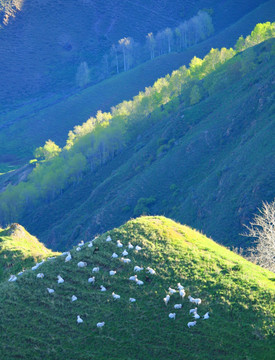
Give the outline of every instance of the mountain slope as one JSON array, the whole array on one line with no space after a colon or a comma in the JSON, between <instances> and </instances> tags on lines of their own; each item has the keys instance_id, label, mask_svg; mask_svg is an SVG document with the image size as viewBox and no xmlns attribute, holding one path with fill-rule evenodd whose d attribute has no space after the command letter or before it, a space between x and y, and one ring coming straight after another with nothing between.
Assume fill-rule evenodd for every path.
<instances>
[{"instance_id":1,"label":"mountain slope","mask_svg":"<svg viewBox=\"0 0 275 360\"><path fill-rule=\"evenodd\" d=\"M165 359L169 358L212 359L238 359L269 360L275 356L275 349L272 337L274 333L274 274L261 268L220 246L197 232L163 217L142 217L108 233L112 237L112 242L106 242L106 233L95 240L92 247L85 245L79 251L71 250L72 260L65 263L63 256L46 262L38 269L46 276L42 279L36 279L36 272L29 271L24 273L16 283L1 283L0 325L2 332L0 353L3 360L24 359L110 359ZM198 307L199 316L209 311L211 317L207 320L198 319L195 327L188 329L187 323L194 320L188 311L195 306L186 299L189 294L203 301ZM144 267L150 266L156 271L155 275L146 274L144 270L135 274L145 283L139 286L129 279L136 265ZM168 292L168 287L176 288L179 281L185 288L186 296L182 300L178 293L172 296L166 307L163 300ZM127 248L128 254L131 264L124 264L121 259L122 251ZM139 251L128 249L129 240L134 246L138 245L143 249ZM81 268L77 266L79 261L87 262L87 267ZM65 282L57 285L57 275L61 275ZM88 277L95 275L95 284L88 283ZM84 320L83 324L76 324L77 314ZM112 298L112 291L121 296L117 301ZM182 303L182 309L174 310L175 303ZM105 321L103 329L97 329L96 324ZM176 312L175 320L169 319L168 314ZM101 293L99 285L104 285L108 291ZM114 276L109 276L109 269L118 271ZM117 239L125 246L119 249L116 244ZM47 292L47 287L56 290L52 295ZM117 259L110 258L114 252L120 255ZM99 273L93 273L92 268L99 266ZM129 303L129 297L137 298L135 303ZM72 295L77 296L78 300L71 302Z\"/></svg>"},{"instance_id":2,"label":"mountain slope","mask_svg":"<svg viewBox=\"0 0 275 360\"><path fill-rule=\"evenodd\" d=\"M57 254L48 249L33 236L28 233L24 228L24 227L18 224L13 224L5 229L0 229L0 281L5 280L12 274L16 274L24 269L32 267L37 262Z\"/></svg>"},{"instance_id":3,"label":"mountain slope","mask_svg":"<svg viewBox=\"0 0 275 360\"><path fill-rule=\"evenodd\" d=\"M250 247L249 240L238 235L243 231L242 223L247 223L263 200L272 201L274 193L274 117L273 96L274 39L272 39L234 57L211 75L197 83L201 91L210 91L202 100L193 106L188 105L190 90L186 90L179 98L144 119L139 125L139 132L126 148L108 161L92 171L87 169L79 179L53 200L40 201L38 206L27 206L22 216L17 219L49 246L60 249L68 248L78 240L118 226L132 217L142 214L163 214L202 230L209 236L228 245ZM154 115L155 121L149 121Z\"/></svg>"},{"instance_id":4,"label":"mountain slope","mask_svg":"<svg viewBox=\"0 0 275 360\"><path fill-rule=\"evenodd\" d=\"M33 99L21 106L10 107L1 113L0 120L0 172L9 170L15 166L19 166L32 158L34 149L50 138L60 145L64 144L67 134L74 126L87 120L90 116L94 116L98 109L108 111L111 107L124 100L128 100L146 87L152 85L158 78L166 75L182 65L187 65L194 56L204 57L212 47L233 46L240 35L246 36L252 30L256 23L275 20L273 14L274 0L270 0L244 16L238 21L209 39L180 53L168 54L147 62L125 73L120 74L76 93L51 94L43 98Z\"/></svg>"}]
</instances>

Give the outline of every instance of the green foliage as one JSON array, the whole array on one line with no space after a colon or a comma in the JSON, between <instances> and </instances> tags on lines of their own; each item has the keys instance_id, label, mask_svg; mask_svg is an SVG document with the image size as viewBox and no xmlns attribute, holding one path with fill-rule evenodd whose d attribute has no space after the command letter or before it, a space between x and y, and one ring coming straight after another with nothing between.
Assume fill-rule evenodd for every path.
<instances>
[{"instance_id":1,"label":"green foliage","mask_svg":"<svg viewBox=\"0 0 275 360\"><path fill-rule=\"evenodd\" d=\"M46 262L36 271L27 271L14 283L2 282L0 286L1 296L0 308L1 350L1 360L20 358L24 360L105 359L128 359L159 360L174 359L209 360L273 359L275 354L274 341L274 325L275 321L274 306L274 274L251 263L190 228L163 217L143 217L128 222L124 225L98 237L91 249L85 244L79 253L74 247L71 251L72 261L65 263L63 256ZM129 242L142 247L141 251L128 250L131 264L125 264L119 259L111 259L112 252L118 252L116 244L118 239L126 246ZM197 325L189 330L186 324L194 319L188 312L195 306L187 300L188 295L202 299L197 312L202 315L209 311L210 316L208 320L199 319ZM145 285L139 286L129 280L135 265L153 268L156 272L155 276L142 271L137 276ZM172 296L166 307L163 301L169 286L176 288L179 281L185 288L186 296L182 300L177 293ZM91 268L99 266L94 285L88 283L88 278L92 276ZM79 261L87 262L87 267L81 269L76 266ZM58 273L66 280L63 284L57 284ZM122 297L114 302L111 295L113 291ZM97 330L96 323L105 321L105 327ZM38 271L46 274L43 279L36 279ZM182 310L173 310L176 303L182 303ZM167 316L171 312L176 312L176 319L172 320ZM83 324L76 324L77 314L84 320ZM109 276L109 270L118 270L114 277ZM100 291L101 283L108 289L105 293ZM55 289L53 294L47 293L47 287ZM135 303L129 303L129 297L137 298ZM111 236L112 242L105 242L107 235ZM72 295L77 295L77 301L71 302Z\"/></svg>"},{"instance_id":2,"label":"green foliage","mask_svg":"<svg viewBox=\"0 0 275 360\"><path fill-rule=\"evenodd\" d=\"M199 87L198 85L194 85L192 88L190 95L190 105L193 105L199 102L201 99L202 98Z\"/></svg>"},{"instance_id":3,"label":"green foliage","mask_svg":"<svg viewBox=\"0 0 275 360\"><path fill-rule=\"evenodd\" d=\"M156 201L156 199L152 196L148 198L140 198L137 203L137 204L134 209L134 216L147 215L151 214L150 213L150 208Z\"/></svg>"},{"instance_id":4,"label":"green foliage","mask_svg":"<svg viewBox=\"0 0 275 360\"><path fill-rule=\"evenodd\" d=\"M34 155L37 159L42 158L40 159L45 160L47 161L57 156L61 151L60 147L53 142L52 140L48 140L43 147L40 147L35 150Z\"/></svg>"}]
</instances>

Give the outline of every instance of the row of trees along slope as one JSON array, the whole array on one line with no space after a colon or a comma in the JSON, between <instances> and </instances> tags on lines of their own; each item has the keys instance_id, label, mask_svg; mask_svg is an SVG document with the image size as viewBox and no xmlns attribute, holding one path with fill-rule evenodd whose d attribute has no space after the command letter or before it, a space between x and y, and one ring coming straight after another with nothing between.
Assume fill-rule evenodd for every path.
<instances>
[{"instance_id":1,"label":"row of trees along slope","mask_svg":"<svg viewBox=\"0 0 275 360\"><path fill-rule=\"evenodd\" d=\"M86 173L92 174L119 154L125 149L129 149L136 140L138 136L151 127L155 126L177 111L181 103L186 107L195 105L217 93L224 86L231 84L241 76L249 75L255 66L257 61L271 61L273 54L269 48L262 54L256 55L253 51L242 54L244 50L274 36L274 23L257 24L252 34L245 39L240 38L235 46L235 50L223 48L221 50L213 49L202 59L194 57L191 62L189 68L183 67L164 78L159 79L153 86L140 93L131 101L126 101L114 107L110 113L98 112L96 117L90 119L81 126L76 126L69 134L66 146L62 150L56 145L50 141L36 151L37 156L42 156L43 160L38 162L35 168L26 181L16 186L9 186L1 196L1 218L4 223L17 219L24 219L27 213L43 204L48 204L58 197L72 184L78 184ZM168 142L165 138L163 144L159 144L158 156L173 146L176 139L172 137ZM230 59L226 78L222 72L215 74L219 68L223 69ZM192 112L192 117L196 118L196 113ZM182 123L183 127L185 123L184 117ZM164 211L159 207L159 211Z\"/></svg>"}]
</instances>

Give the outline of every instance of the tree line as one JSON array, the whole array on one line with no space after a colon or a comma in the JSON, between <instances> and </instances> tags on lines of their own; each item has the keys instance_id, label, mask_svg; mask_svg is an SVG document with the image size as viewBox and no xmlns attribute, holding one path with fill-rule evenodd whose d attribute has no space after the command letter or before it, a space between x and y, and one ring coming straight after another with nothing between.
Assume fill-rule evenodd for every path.
<instances>
[{"instance_id":1,"label":"tree line","mask_svg":"<svg viewBox=\"0 0 275 360\"><path fill-rule=\"evenodd\" d=\"M211 74L239 52L256 44L275 36L275 23L258 24L252 32L244 41L240 38L236 44L235 49L213 49L202 59L195 57L191 60L189 68L183 66L171 74L157 80L153 86L146 88L131 100L123 102L112 108L110 112L98 111L95 117L89 119L81 125L75 126L73 130L69 132L66 144L62 149L49 139L43 147L37 148L34 154L37 160L35 167L26 180L15 186L9 185L4 192L0 194L0 218L3 225L12 222L17 221L28 208L35 206L41 202L49 202L59 195L69 186L78 183L86 172L91 172L114 157L123 150L147 127L154 123L166 118L171 113L175 111L181 101L186 107L195 104L205 97L225 86L225 81L233 81L254 68L251 59L242 60L238 57L236 61L245 61L236 67L234 63L226 68L226 75Z\"/></svg>"}]
</instances>

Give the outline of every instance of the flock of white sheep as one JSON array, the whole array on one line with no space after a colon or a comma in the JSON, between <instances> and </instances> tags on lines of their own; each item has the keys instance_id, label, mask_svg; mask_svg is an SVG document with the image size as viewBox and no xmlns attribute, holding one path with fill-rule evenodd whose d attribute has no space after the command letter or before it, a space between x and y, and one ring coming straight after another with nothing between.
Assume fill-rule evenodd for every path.
<instances>
[{"instance_id":1,"label":"flock of white sheep","mask_svg":"<svg viewBox=\"0 0 275 360\"><path fill-rule=\"evenodd\" d=\"M174 294L178 294L182 302L186 294L183 286L179 282L177 285L177 290L170 287L169 286L168 293L163 300L166 306L169 302L172 295L177 296ZM123 263L129 264L132 260L124 257L129 255L128 251L132 250L138 252L143 249L139 246L134 246L129 242L126 249L122 251L120 259ZM202 317L197 313L197 307L196 307L188 312L196 320L187 323L188 328L195 326L198 319ZM138 279L137 274L135 274L129 277L129 281L133 281L136 285L140 286L145 285L143 281ZM201 299L193 297L189 295L188 298L190 302L200 306L201 303ZM73 258L70 252L65 252L59 256L65 256L65 262L70 262ZM8 281L13 282L17 280L17 276L21 276L24 272L22 271L16 275L11 275ZM76 265L80 268L85 268L88 264L83 261L79 261ZM137 273L144 271L144 268L137 265L132 270ZM155 275L156 271L150 267L146 267L146 272L151 275ZM65 282L61 275L57 275L57 283L61 284ZM85 244L82 240L76 248L76 251L80 251ZM112 298L115 300L119 300L121 296L112 291ZM44 260L32 267L33 271L38 269L44 262ZM92 275L87 281L92 284L95 284L96 278ZM116 243L117 248L123 248L124 246L119 239ZM99 273L100 269L98 266L92 268L92 273ZM102 328L106 323L103 321L96 324L97 328ZM108 274L112 277L116 275L117 271L115 270L110 270ZM174 309L182 309L182 303L174 304ZM176 319L176 312L172 313L169 313L169 319ZM95 238L88 243L87 247L92 248L94 245ZM80 324L84 322L80 315L77 315L77 323ZM209 318L209 311L202 316L203 321ZM100 285L100 291L103 292L108 291L104 285ZM112 259L119 258L120 255L114 252L111 257ZM56 291L52 288L47 288L48 294L52 294ZM43 273L38 273L36 277L41 279L45 278ZM73 294L71 297L71 302L77 301L77 296ZM108 242L112 242L111 236L108 236L105 241ZM130 297L129 302L136 302L135 298ZM56 257L52 257L47 259L50 260Z\"/></svg>"}]
</instances>

